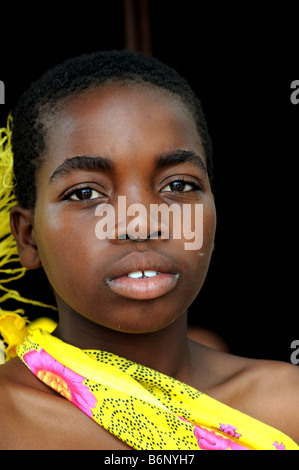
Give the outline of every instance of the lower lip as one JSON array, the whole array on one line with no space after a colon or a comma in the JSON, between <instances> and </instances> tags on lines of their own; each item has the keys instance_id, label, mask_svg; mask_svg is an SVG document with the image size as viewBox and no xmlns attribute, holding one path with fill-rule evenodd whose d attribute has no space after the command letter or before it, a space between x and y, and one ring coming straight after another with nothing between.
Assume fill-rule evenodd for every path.
<instances>
[{"instance_id":1,"label":"lower lip","mask_svg":"<svg viewBox=\"0 0 299 470\"><path fill-rule=\"evenodd\" d=\"M168 293L174 289L177 284L179 277L178 275L162 273L160 273L153 277L136 279L125 276L108 281L108 285L115 294L131 299L138 300L147 300L160 297Z\"/></svg>"}]
</instances>

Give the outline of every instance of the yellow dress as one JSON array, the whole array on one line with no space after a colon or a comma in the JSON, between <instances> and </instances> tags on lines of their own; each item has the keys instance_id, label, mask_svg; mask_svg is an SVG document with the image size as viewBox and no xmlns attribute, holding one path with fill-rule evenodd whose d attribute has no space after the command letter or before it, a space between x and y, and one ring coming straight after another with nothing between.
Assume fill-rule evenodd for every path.
<instances>
[{"instance_id":1,"label":"yellow dress","mask_svg":"<svg viewBox=\"0 0 299 470\"><path fill-rule=\"evenodd\" d=\"M298 445L283 433L219 402L187 385L151 369L107 352L94 350L83 350L67 344L48 333L38 329L33 331L17 349L19 358L24 362L34 375L76 406L89 417L132 448L139 450L283 450L299 450Z\"/></svg>"}]
</instances>

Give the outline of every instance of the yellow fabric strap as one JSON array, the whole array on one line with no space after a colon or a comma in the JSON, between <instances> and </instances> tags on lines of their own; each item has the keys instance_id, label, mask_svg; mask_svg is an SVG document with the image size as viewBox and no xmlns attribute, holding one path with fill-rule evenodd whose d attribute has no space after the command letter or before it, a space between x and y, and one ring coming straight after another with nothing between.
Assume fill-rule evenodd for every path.
<instances>
[{"instance_id":1,"label":"yellow fabric strap","mask_svg":"<svg viewBox=\"0 0 299 470\"><path fill-rule=\"evenodd\" d=\"M141 365L104 351L82 350L65 343L46 332L36 330L18 347L18 356L37 377L70 401L101 426L134 449L145 450L185 450L214 449L228 450L263 449L299 449L292 439L279 431L221 403L185 384Z\"/></svg>"},{"instance_id":2,"label":"yellow fabric strap","mask_svg":"<svg viewBox=\"0 0 299 470\"><path fill-rule=\"evenodd\" d=\"M28 299L22 296L17 290L7 287L11 281L15 287L17 281L24 277L26 270L20 263L16 242L11 232L10 225L10 211L17 203L14 190L15 184L13 170L13 157L11 141L12 118L9 115L8 119L7 128L0 128L0 304L12 300L18 303L33 305L57 310L55 307L33 299ZM4 340L5 344L5 356L7 361L16 355L16 346L21 343L28 333L27 327L28 323L27 318L23 316L25 311L19 308L13 312L0 307L0 339Z\"/></svg>"}]
</instances>

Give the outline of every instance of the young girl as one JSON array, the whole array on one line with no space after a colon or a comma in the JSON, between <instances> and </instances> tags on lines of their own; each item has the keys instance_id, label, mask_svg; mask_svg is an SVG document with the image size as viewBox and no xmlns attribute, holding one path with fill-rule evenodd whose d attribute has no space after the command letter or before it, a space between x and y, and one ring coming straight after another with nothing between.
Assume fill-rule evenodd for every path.
<instances>
[{"instance_id":1,"label":"young girl","mask_svg":"<svg viewBox=\"0 0 299 470\"><path fill-rule=\"evenodd\" d=\"M13 355L15 343L20 341L15 357L0 367L0 449L298 449L299 435L299 373L295 366L281 363L244 359L211 349L187 339L187 311L203 285L213 250L216 222L214 199L211 189L212 167L211 144L200 103L186 82L174 71L155 59L128 52L100 52L70 60L48 72L24 94L13 113L11 150L9 129L2 139L3 162L2 231L3 258L9 269L16 256L12 239L7 233L7 215L10 208L11 227L22 267L17 277L27 270L44 270L54 294L59 315L59 324L52 333L25 323L17 313L2 312L1 322L7 357ZM13 152L15 184L10 195L10 158ZM1 285L7 296L21 300L17 293ZM165 216L154 217L151 209L159 205Z\"/></svg>"}]
</instances>

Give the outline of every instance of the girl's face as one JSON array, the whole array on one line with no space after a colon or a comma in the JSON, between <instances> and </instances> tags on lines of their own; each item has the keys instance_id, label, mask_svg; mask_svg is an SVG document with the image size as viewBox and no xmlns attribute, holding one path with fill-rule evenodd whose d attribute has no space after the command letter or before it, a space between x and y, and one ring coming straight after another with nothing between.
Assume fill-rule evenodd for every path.
<instances>
[{"instance_id":1,"label":"girl's face","mask_svg":"<svg viewBox=\"0 0 299 470\"><path fill-rule=\"evenodd\" d=\"M216 221L214 201L205 167L205 155L193 118L188 110L179 99L166 91L143 85L132 84L123 86L106 86L88 91L64 105L48 132L47 147L44 163L37 176L37 200L34 217L34 233L41 261L55 293L61 316L66 311L78 314L98 324L114 330L136 333L152 332L166 327L184 313L197 295L205 279L213 249ZM150 225L152 204L177 205L183 217L174 220L181 225L181 236L174 238L174 227L171 215L167 223L161 222L154 234ZM194 218L196 205L203 208L203 243L193 249L186 249L187 233L198 226ZM116 216L114 238L110 230L110 220L114 210ZM183 218L185 210L192 215L191 226ZM108 213L102 211L108 204L110 209L110 219L101 224ZM143 235L139 242L133 239L132 230ZM132 210L124 219L124 210ZM107 237L100 236L106 229Z\"/></svg>"}]
</instances>

